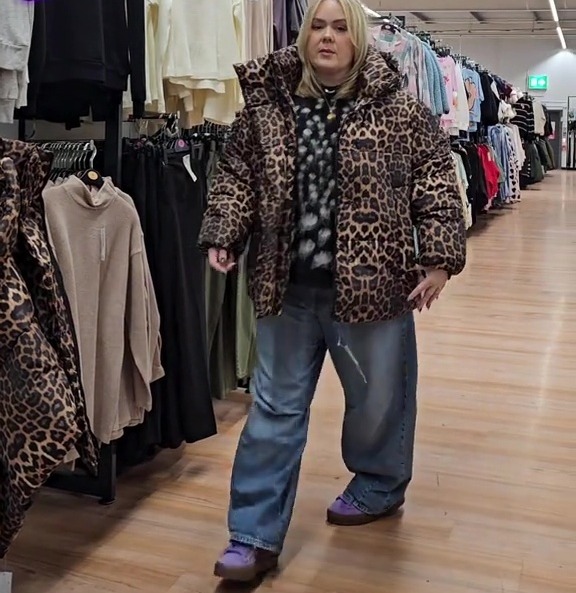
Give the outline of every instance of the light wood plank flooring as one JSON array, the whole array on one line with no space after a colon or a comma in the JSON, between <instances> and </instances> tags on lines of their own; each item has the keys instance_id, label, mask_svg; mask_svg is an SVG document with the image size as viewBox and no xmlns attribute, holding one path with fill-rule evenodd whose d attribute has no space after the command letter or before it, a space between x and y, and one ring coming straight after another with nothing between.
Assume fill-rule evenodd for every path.
<instances>
[{"instance_id":1,"label":"light wood plank flooring","mask_svg":"<svg viewBox=\"0 0 576 593\"><path fill-rule=\"evenodd\" d=\"M576 174L555 172L534 190L525 192L521 205L493 214L470 238L468 269L454 281L432 311L418 316L421 374L415 477L403 516L363 528L333 528L324 524L325 507L344 486L348 477L339 455L339 431L343 407L341 391L331 365L326 365L315 406L297 506L280 574L262 583L261 590L287 593L575 593L576 586ZM211 593L222 589L211 575L213 563L226 541L225 514L232 458L245 411L241 404L219 403L220 436L179 452L168 452L122 479L117 504L104 508L88 499L46 491L40 496L7 560L15 573L15 593Z\"/></svg>"}]
</instances>

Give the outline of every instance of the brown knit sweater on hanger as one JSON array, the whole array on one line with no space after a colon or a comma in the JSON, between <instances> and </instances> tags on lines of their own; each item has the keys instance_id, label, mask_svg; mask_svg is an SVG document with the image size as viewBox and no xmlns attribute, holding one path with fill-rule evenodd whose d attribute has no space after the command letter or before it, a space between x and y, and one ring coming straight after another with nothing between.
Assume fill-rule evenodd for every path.
<instances>
[{"instance_id":1,"label":"brown knit sweater on hanger","mask_svg":"<svg viewBox=\"0 0 576 593\"><path fill-rule=\"evenodd\" d=\"M141 225L131 199L119 190L107 179L100 190L90 189L73 175L62 184L49 186L43 193L50 239L62 272L71 308L80 349L83 383L86 394L88 413L96 437L105 444L121 436L123 429L143 422L144 412L150 410L152 402L150 384L164 375L160 360L160 319L144 246Z\"/></svg>"}]
</instances>

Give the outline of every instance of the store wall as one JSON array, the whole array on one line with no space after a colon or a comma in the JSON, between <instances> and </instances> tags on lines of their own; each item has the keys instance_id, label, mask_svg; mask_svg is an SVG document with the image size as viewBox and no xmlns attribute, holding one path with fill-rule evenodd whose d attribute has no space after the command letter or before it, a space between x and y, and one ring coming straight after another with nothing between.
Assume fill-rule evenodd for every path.
<instances>
[{"instance_id":1,"label":"store wall","mask_svg":"<svg viewBox=\"0 0 576 593\"><path fill-rule=\"evenodd\" d=\"M444 37L443 41L453 47L454 51L468 56L504 78L517 87L524 90L527 85L527 75L532 74L544 74L549 76L549 90L545 92L533 92L532 94L541 98L543 102L551 107L566 107L568 95L576 96L576 54L569 50L561 50L558 39L554 38L543 40L507 37L495 38L485 38L463 37L452 38Z\"/></svg>"}]
</instances>

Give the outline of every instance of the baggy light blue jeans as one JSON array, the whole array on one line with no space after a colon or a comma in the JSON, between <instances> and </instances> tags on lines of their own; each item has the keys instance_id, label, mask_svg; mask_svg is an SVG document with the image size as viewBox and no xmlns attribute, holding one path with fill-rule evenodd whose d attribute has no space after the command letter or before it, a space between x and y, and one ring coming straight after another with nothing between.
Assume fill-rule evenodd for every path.
<instances>
[{"instance_id":1,"label":"baggy light blue jeans","mask_svg":"<svg viewBox=\"0 0 576 593\"><path fill-rule=\"evenodd\" d=\"M361 324L340 324L332 320L333 291L289 285L281 315L260 319L257 324L257 346L258 360L252 383L253 402L239 442L233 469L228 522L231 540L275 552L281 552L292 515L303 452L306 444L311 404L327 350L331 356L345 393L345 413L341 443L343 459L348 469L354 476L343 494L344 499L362 511L371 514L380 514L404 499L406 489L412 477L414 437L416 418L417 353L413 313L391 321Z\"/></svg>"}]
</instances>

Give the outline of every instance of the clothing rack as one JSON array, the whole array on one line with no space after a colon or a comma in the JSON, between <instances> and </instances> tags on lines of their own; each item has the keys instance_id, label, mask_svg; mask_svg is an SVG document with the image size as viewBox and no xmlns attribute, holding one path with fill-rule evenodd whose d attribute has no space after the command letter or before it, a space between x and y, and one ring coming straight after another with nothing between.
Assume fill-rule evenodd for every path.
<instances>
[{"instance_id":1,"label":"clothing rack","mask_svg":"<svg viewBox=\"0 0 576 593\"><path fill-rule=\"evenodd\" d=\"M80 467L72 471L65 470L55 472L48 480L45 485L50 488L99 498L100 504L107 505L111 504L115 501L117 484L117 466L116 443L101 445L99 463L96 476L92 476L84 469ZM122 105L119 104L110 110L105 122L105 136L103 142L103 156L102 174L111 177L115 184L120 183L121 176L122 134ZM67 143L63 141L58 144L47 142L43 144L48 148L51 143L57 145L52 147L71 151L73 143L78 147L89 148L93 164L95 157L95 143L87 140ZM26 120L20 116L18 120L18 135L20 140L26 141ZM80 167L84 162L76 162L73 154L69 161L69 171L76 164Z\"/></svg>"},{"instance_id":2,"label":"clothing rack","mask_svg":"<svg viewBox=\"0 0 576 593\"><path fill-rule=\"evenodd\" d=\"M202 138L209 139L213 139L221 141L226 141L230 131L230 126L220 124L216 124L212 122L205 122L205 123L183 130L182 134L185 139L194 140Z\"/></svg>"},{"instance_id":3,"label":"clothing rack","mask_svg":"<svg viewBox=\"0 0 576 593\"><path fill-rule=\"evenodd\" d=\"M170 120L175 118L178 119L178 114L174 113L146 113L140 117L136 117L132 114L130 114L127 121L130 122L137 122L143 120L152 120L165 121Z\"/></svg>"},{"instance_id":4,"label":"clothing rack","mask_svg":"<svg viewBox=\"0 0 576 593\"><path fill-rule=\"evenodd\" d=\"M424 42L429 44L432 49L441 57L451 56L462 65L468 68L481 72L489 72L489 70L467 56L457 53L453 53L453 48L448 45L444 44L442 40L433 38L433 32L420 30L415 25L405 26L405 17L398 17L391 14L387 16L383 16L381 20L376 19L370 24L389 23L394 26L401 28L414 35Z\"/></svg>"},{"instance_id":5,"label":"clothing rack","mask_svg":"<svg viewBox=\"0 0 576 593\"><path fill-rule=\"evenodd\" d=\"M567 96L567 118L566 122L567 128L567 147L565 168L568 170L576 170L576 96Z\"/></svg>"},{"instance_id":6,"label":"clothing rack","mask_svg":"<svg viewBox=\"0 0 576 593\"><path fill-rule=\"evenodd\" d=\"M149 121L164 122L162 126L153 137L157 138L162 135L172 138L180 138L186 140L196 140L201 138L208 139L226 140L230 131L230 125L221 124L208 121L190 128L186 128L180 129L178 125L179 119L179 114L175 113L146 113L142 117L136 118L131 114L126 121L135 124L145 124Z\"/></svg>"},{"instance_id":7,"label":"clothing rack","mask_svg":"<svg viewBox=\"0 0 576 593\"><path fill-rule=\"evenodd\" d=\"M59 177L63 176L66 177L72 174L80 173L88 169L99 168L95 162L98 151L96 144L92 139L87 141L56 141L38 142L40 148L53 154L52 167L50 173L50 179L54 181Z\"/></svg>"}]
</instances>

